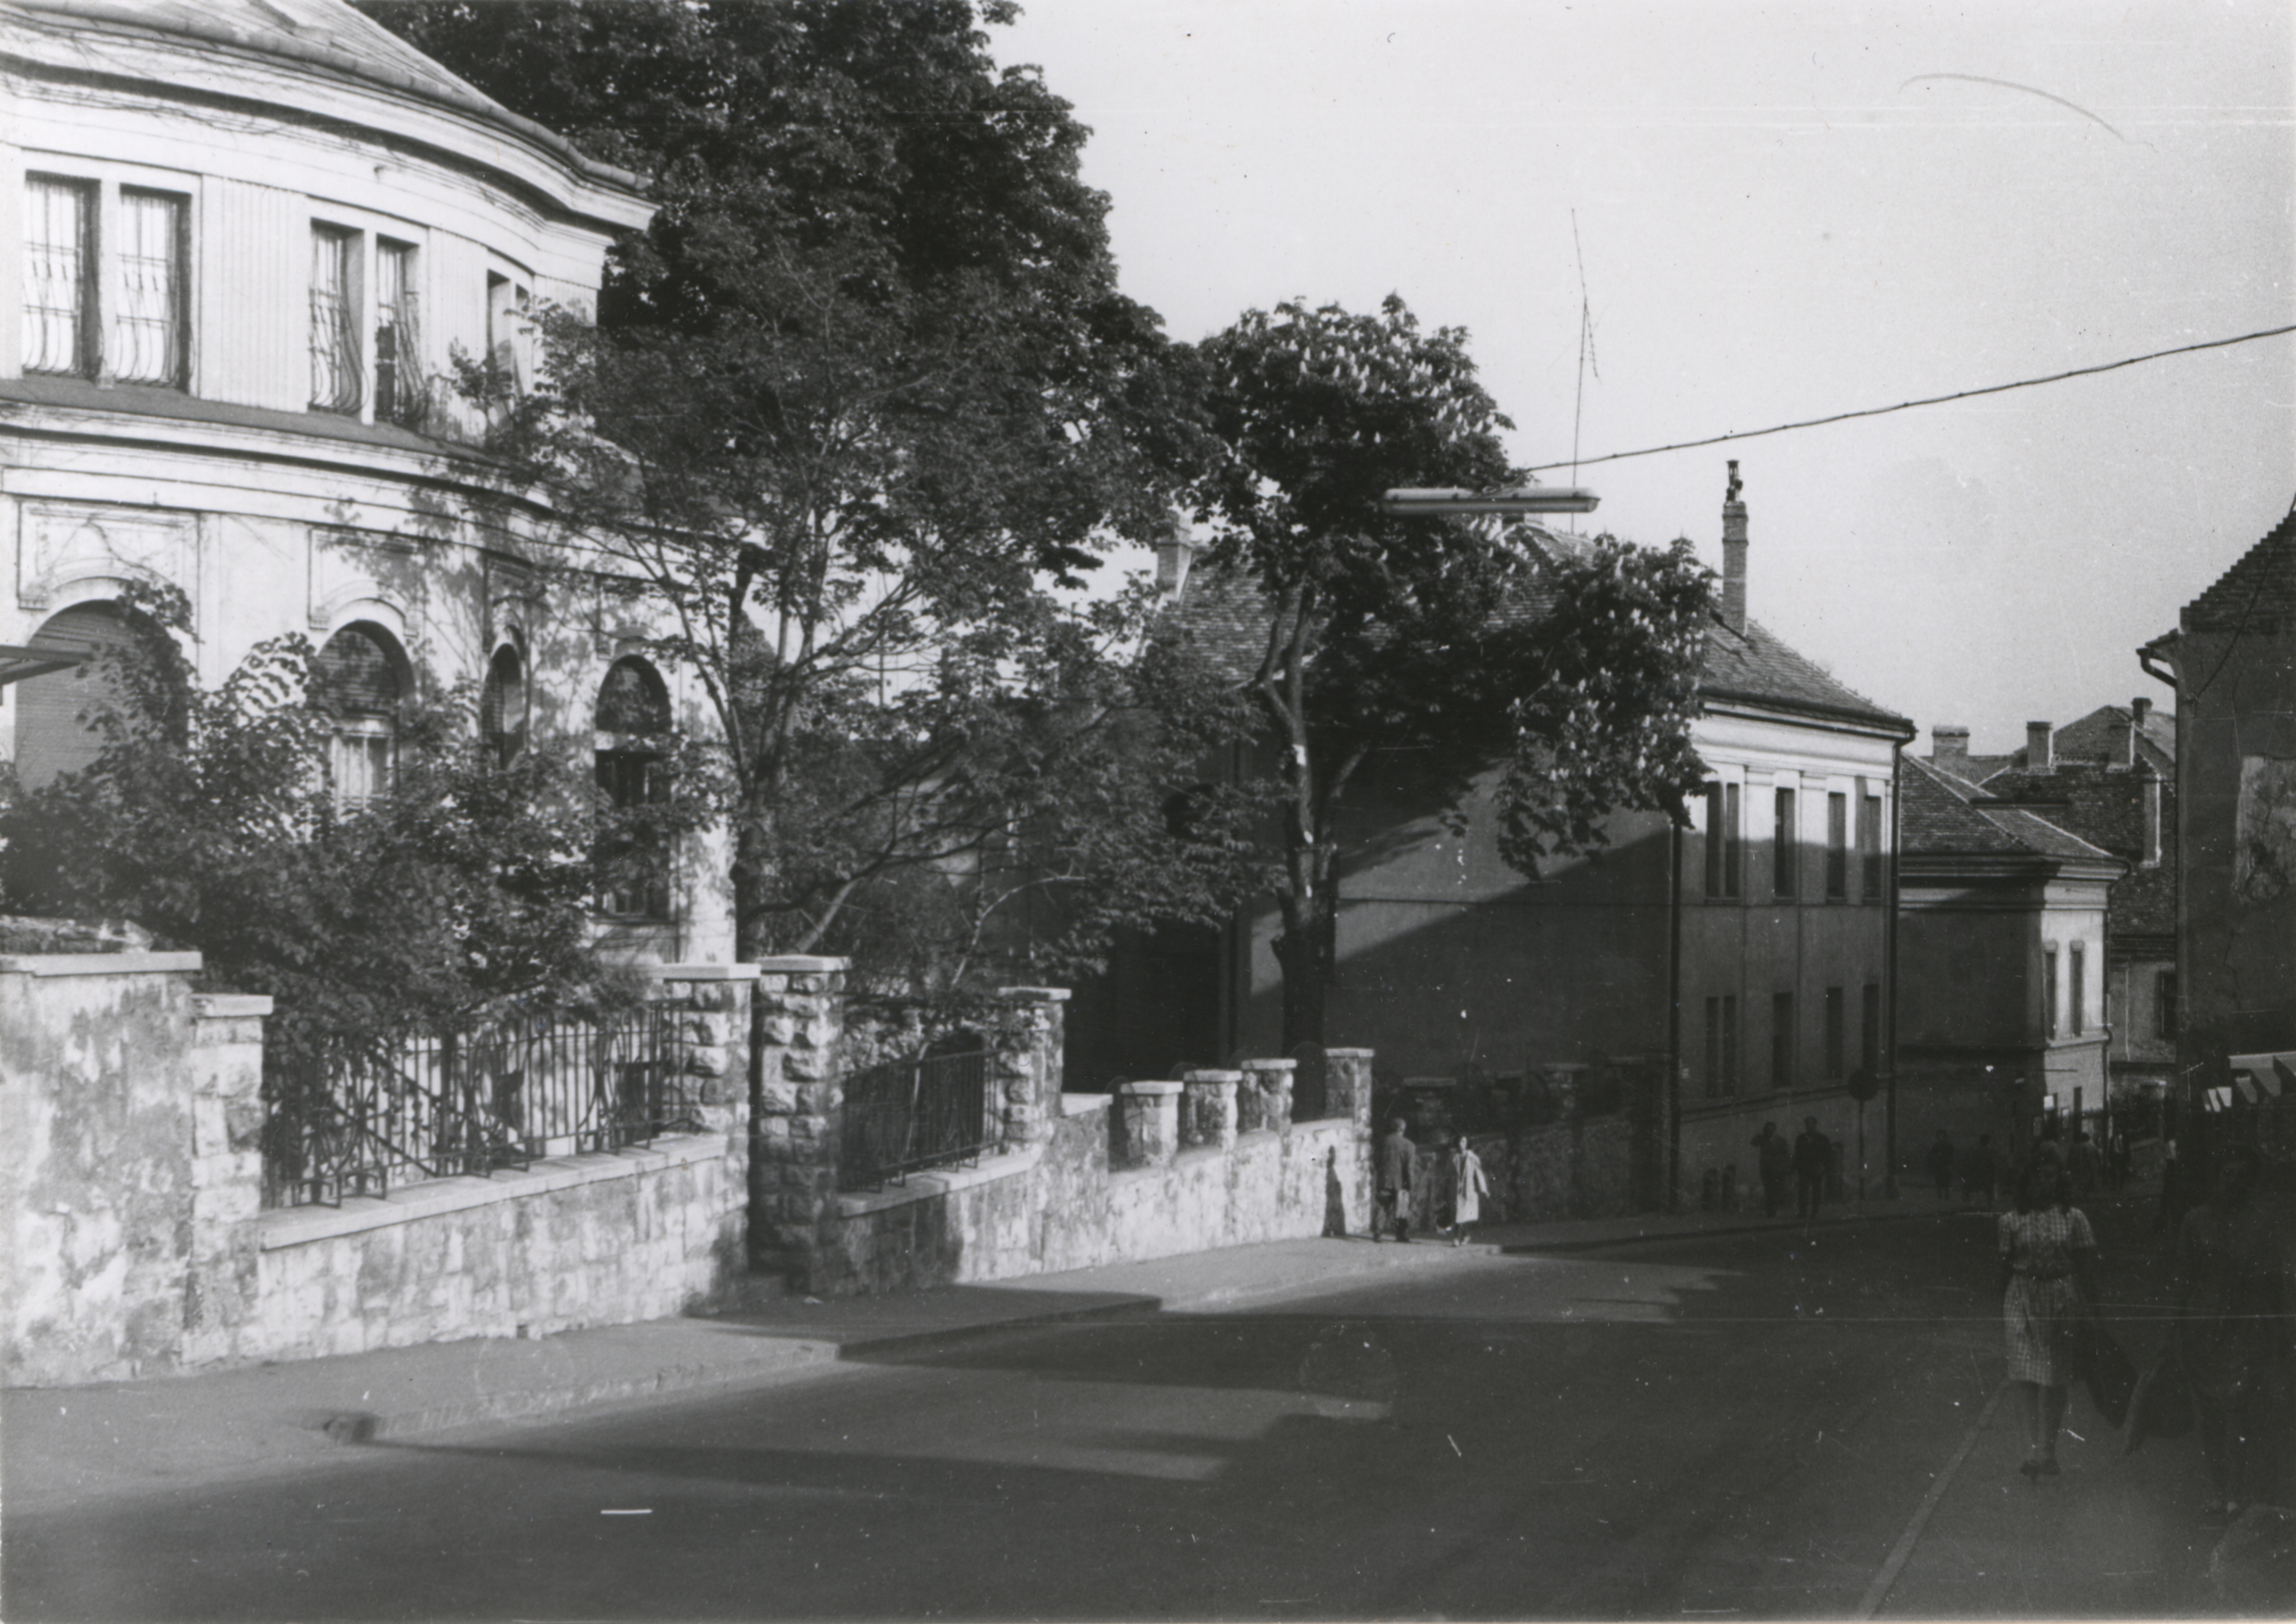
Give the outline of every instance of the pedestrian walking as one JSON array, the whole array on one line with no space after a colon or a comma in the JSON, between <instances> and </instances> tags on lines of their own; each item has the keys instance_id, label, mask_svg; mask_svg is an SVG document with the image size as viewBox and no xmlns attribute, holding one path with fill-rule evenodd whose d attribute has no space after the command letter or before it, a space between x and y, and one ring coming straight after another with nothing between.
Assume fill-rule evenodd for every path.
<instances>
[{"instance_id":1,"label":"pedestrian walking","mask_svg":"<svg viewBox=\"0 0 2296 1624\"><path fill-rule=\"evenodd\" d=\"M2253 1196L2263 1162L2253 1146L2234 1144L2218 1152L2216 1179L2208 1200L2185 1215L2178 1232L2177 1259L2180 1295L2172 1345L2194 1400L2212 1487L2208 1511L2233 1517L2250 1503L2276 1504L2281 1466L2276 1445L2285 1426L2289 1396L2284 1349L2275 1346L2276 1332L2286 1324L2284 1238Z\"/></svg>"},{"instance_id":2,"label":"pedestrian walking","mask_svg":"<svg viewBox=\"0 0 2296 1624\"><path fill-rule=\"evenodd\" d=\"M1412 1197L1413 1171L1416 1148L1407 1135L1406 1121L1400 1117L1391 1120L1389 1133L1378 1147L1377 1206L1372 1221L1374 1242L1383 1239L1382 1229L1391 1225L1396 1241L1407 1243Z\"/></svg>"},{"instance_id":3,"label":"pedestrian walking","mask_svg":"<svg viewBox=\"0 0 2296 1624\"><path fill-rule=\"evenodd\" d=\"M2108 1140L2107 1161L2110 1187L2118 1193L2126 1189L2131 1179L2132 1158L2129 1138L2125 1129L2116 1128Z\"/></svg>"},{"instance_id":4,"label":"pedestrian walking","mask_svg":"<svg viewBox=\"0 0 2296 1624\"><path fill-rule=\"evenodd\" d=\"M1988 1134L1980 1134L1975 1144L1959 1161L1964 1200L1981 1200L1988 1209L1995 1204L1998 1175L1997 1158Z\"/></svg>"},{"instance_id":5,"label":"pedestrian walking","mask_svg":"<svg viewBox=\"0 0 2296 1624\"><path fill-rule=\"evenodd\" d=\"M1481 1200L1490 1193L1483 1165L1475 1152L1464 1136L1458 1137L1449 1160L1448 1180L1452 1193L1453 1245L1464 1245L1472 1226L1480 1220Z\"/></svg>"},{"instance_id":6,"label":"pedestrian walking","mask_svg":"<svg viewBox=\"0 0 2296 1624\"><path fill-rule=\"evenodd\" d=\"M1792 1151L1792 1164L1796 1183L1796 1217L1812 1218L1819 1215L1832 1159L1832 1142L1819 1131L1816 1117L1806 1117L1803 1130L1796 1138Z\"/></svg>"},{"instance_id":7,"label":"pedestrian walking","mask_svg":"<svg viewBox=\"0 0 2296 1624\"><path fill-rule=\"evenodd\" d=\"M1950 1194L1955 1166L1956 1155L1948 1130L1940 1128L1927 1154L1927 1167L1935 1185L1937 1199L1946 1201Z\"/></svg>"},{"instance_id":8,"label":"pedestrian walking","mask_svg":"<svg viewBox=\"0 0 2296 1624\"><path fill-rule=\"evenodd\" d=\"M1763 1192L1766 1217L1776 1218L1784 1203L1793 1169L1792 1149L1773 1121L1767 1121L1751 1143L1758 1152L1757 1168Z\"/></svg>"},{"instance_id":9,"label":"pedestrian walking","mask_svg":"<svg viewBox=\"0 0 2296 1624\"><path fill-rule=\"evenodd\" d=\"M2062 1424L2070 1383L2079 1373L2079 1342L2089 1305L2095 1301L2094 1234L2086 1215L2072 1206L2069 1175L2054 1158L2037 1156L2028 1159L2018 1177L2013 1208L1997 1219L2007 1377L2023 1387L2029 1428L2029 1453L2020 1470L2029 1479L2059 1474L2055 1439Z\"/></svg>"},{"instance_id":10,"label":"pedestrian walking","mask_svg":"<svg viewBox=\"0 0 2296 1624\"><path fill-rule=\"evenodd\" d=\"M1324 1174L1325 1210L1323 1235L1327 1238L1346 1238L1347 1229L1344 1188L1336 1167L1337 1148L1327 1149Z\"/></svg>"}]
</instances>

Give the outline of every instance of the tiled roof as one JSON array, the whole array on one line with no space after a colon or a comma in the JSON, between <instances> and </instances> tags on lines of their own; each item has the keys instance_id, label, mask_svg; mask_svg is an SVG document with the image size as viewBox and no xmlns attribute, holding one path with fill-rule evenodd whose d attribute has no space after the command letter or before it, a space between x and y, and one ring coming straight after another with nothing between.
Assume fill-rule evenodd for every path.
<instances>
[{"instance_id":1,"label":"tiled roof","mask_svg":"<svg viewBox=\"0 0 2296 1624\"><path fill-rule=\"evenodd\" d=\"M1907 856L1979 855L2026 856L2062 858L2104 858L2111 855L2030 811L1981 803L1984 792L1974 784L1939 770L1921 759L1908 757L1899 783L1903 849Z\"/></svg>"},{"instance_id":2,"label":"tiled roof","mask_svg":"<svg viewBox=\"0 0 2296 1624\"><path fill-rule=\"evenodd\" d=\"M1703 693L1842 717L1909 731L1912 724L1858 694L1751 619L1742 634L1717 622L1708 631L1701 689ZM1255 671L1265 652L1268 624L1263 596L1250 580L1199 564L1190 574L1172 612L1175 624L1238 681ZM1541 619L1554 607L1545 572L1533 572L1499 611L1509 622ZM1581 538L1526 524L1516 533L1547 557L1583 554L1587 544Z\"/></svg>"},{"instance_id":3,"label":"tiled roof","mask_svg":"<svg viewBox=\"0 0 2296 1624\"><path fill-rule=\"evenodd\" d=\"M13 9L102 26L127 26L311 62L402 89L503 125L553 150L586 174L622 185L634 185L639 177L581 155L558 135L501 105L342 0L4 0Z\"/></svg>"},{"instance_id":4,"label":"tiled roof","mask_svg":"<svg viewBox=\"0 0 2296 1624\"><path fill-rule=\"evenodd\" d=\"M2188 629L2213 631L2235 630L2251 617L2276 621L2296 614L2296 508L2291 513L2183 611L2182 625Z\"/></svg>"}]
</instances>

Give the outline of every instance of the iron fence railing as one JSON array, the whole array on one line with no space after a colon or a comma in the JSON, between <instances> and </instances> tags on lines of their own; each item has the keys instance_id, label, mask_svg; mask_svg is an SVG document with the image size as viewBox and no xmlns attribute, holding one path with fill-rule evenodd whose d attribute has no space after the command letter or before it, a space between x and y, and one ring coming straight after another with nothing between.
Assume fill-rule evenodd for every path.
<instances>
[{"instance_id":1,"label":"iron fence railing","mask_svg":"<svg viewBox=\"0 0 2296 1624\"><path fill-rule=\"evenodd\" d=\"M520 1016L478 1032L422 1038L381 1057L345 1053L307 1069L282 1069L266 1079L264 1205L339 1205L346 1196L381 1196L396 1185L524 1167L536 1159L640 1145L668 1131L701 1128L698 1103L686 1086L675 1012L656 1002L600 1023L554 1015Z\"/></svg>"},{"instance_id":2,"label":"iron fence railing","mask_svg":"<svg viewBox=\"0 0 2296 1624\"><path fill-rule=\"evenodd\" d=\"M867 1189L902 1180L909 1172L976 1160L982 1151L1002 1145L1002 1115L992 1111L987 1082L986 1048L972 1046L959 1051L886 1062L849 1075L845 1080L839 1181L843 1189Z\"/></svg>"}]
</instances>

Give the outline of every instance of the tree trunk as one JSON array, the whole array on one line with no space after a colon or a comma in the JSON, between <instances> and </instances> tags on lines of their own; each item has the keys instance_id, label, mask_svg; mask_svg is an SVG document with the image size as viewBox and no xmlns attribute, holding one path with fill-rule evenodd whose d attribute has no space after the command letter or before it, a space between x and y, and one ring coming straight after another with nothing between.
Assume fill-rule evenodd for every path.
<instances>
[{"instance_id":1,"label":"tree trunk","mask_svg":"<svg viewBox=\"0 0 2296 1624\"><path fill-rule=\"evenodd\" d=\"M1297 854L1292 865L1296 878L1281 898L1283 928L1274 945L1283 975L1283 1046L1287 1054L1305 1044L1325 1043L1327 1002L1336 973L1336 865L1329 844L1320 843L1314 849Z\"/></svg>"},{"instance_id":2,"label":"tree trunk","mask_svg":"<svg viewBox=\"0 0 2296 1624\"><path fill-rule=\"evenodd\" d=\"M748 1161L748 1220L745 1226L750 1267L760 1267L775 1216L770 1205L779 1169L770 1162L761 1142L766 1059L768 1045L770 1011L753 988L750 1001L746 1085L750 1130ZM766 938L766 886L769 870L763 833L746 817L737 833L731 875L737 963L754 963L768 955L771 946Z\"/></svg>"}]
</instances>

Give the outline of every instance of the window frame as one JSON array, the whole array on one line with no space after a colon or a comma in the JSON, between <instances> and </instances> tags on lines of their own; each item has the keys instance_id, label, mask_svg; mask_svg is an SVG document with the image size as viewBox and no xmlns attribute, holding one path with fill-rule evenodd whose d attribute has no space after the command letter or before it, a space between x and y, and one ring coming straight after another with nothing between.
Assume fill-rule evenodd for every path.
<instances>
[{"instance_id":1,"label":"window frame","mask_svg":"<svg viewBox=\"0 0 2296 1624\"><path fill-rule=\"evenodd\" d=\"M1884 865L1887 855L1882 796L1877 792L1862 792L1859 797L1857 839L1861 856L1861 900L1869 904L1886 900L1887 876Z\"/></svg>"},{"instance_id":2,"label":"window frame","mask_svg":"<svg viewBox=\"0 0 2296 1624\"><path fill-rule=\"evenodd\" d=\"M2075 942L2069 946L2067 968L2068 982L2067 995L2070 1037L2085 1037L2087 1030L2086 1007L2087 957L2086 943Z\"/></svg>"},{"instance_id":3,"label":"window frame","mask_svg":"<svg viewBox=\"0 0 2296 1624\"><path fill-rule=\"evenodd\" d=\"M1827 902L1847 902L1848 897L1849 796L1842 791L1828 791L1827 795L1827 843L1826 847L1824 893Z\"/></svg>"},{"instance_id":4,"label":"window frame","mask_svg":"<svg viewBox=\"0 0 2296 1624\"><path fill-rule=\"evenodd\" d=\"M1775 785L1773 789L1774 808L1773 849L1773 897L1785 900L1800 897L1800 860L1798 786Z\"/></svg>"},{"instance_id":5,"label":"window frame","mask_svg":"<svg viewBox=\"0 0 2296 1624\"><path fill-rule=\"evenodd\" d=\"M123 183L119 185L117 250L104 257L119 294L105 315L108 363L105 373L119 382L181 390L188 388L190 362L191 198L187 193L144 185ZM160 365L142 373L132 373L125 369L128 356L139 348L126 336L130 324L149 320L133 310L131 263L151 263L154 256L129 253L135 242L129 225L132 203L165 203L170 217L162 258L168 268Z\"/></svg>"},{"instance_id":6,"label":"window frame","mask_svg":"<svg viewBox=\"0 0 2296 1624\"><path fill-rule=\"evenodd\" d=\"M2054 1040L2060 1035L2061 996L2059 982L2059 955L2055 947L2045 947L2042 955L2043 1006L2043 1034L2045 1040Z\"/></svg>"},{"instance_id":7,"label":"window frame","mask_svg":"<svg viewBox=\"0 0 2296 1624\"><path fill-rule=\"evenodd\" d=\"M2178 1036L2177 972L2173 967L2154 972L2154 1037L2164 1039L2174 1039Z\"/></svg>"},{"instance_id":8,"label":"window frame","mask_svg":"<svg viewBox=\"0 0 2296 1624\"><path fill-rule=\"evenodd\" d=\"M101 374L102 360L102 185L99 179L28 168L22 176L18 369L26 375L95 379ZM70 278L76 299L68 310L73 331L69 348L73 352L68 365L37 365L31 357L48 351L46 341L34 342L35 329L66 313L65 306L33 304L35 293L60 279L34 275L35 254L57 250L44 234L50 210L34 208L34 195L44 189L77 198L78 207L78 242L71 250L78 261ZM34 234L36 217L44 233L36 243Z\"/></svg>"}]
</instances>

